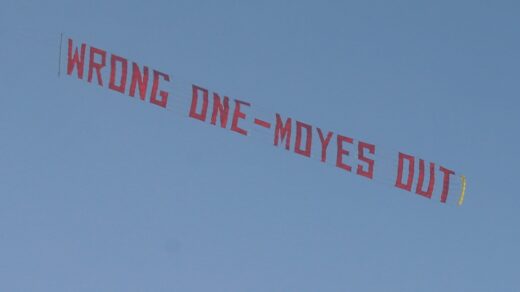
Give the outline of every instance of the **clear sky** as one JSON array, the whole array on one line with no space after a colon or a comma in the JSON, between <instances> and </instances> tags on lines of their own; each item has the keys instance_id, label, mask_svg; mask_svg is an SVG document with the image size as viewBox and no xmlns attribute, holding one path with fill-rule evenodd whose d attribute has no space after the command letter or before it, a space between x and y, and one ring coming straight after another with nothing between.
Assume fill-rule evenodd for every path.
<instances>
[{"instance_id":1,"label":"clear sky","mask_svg":"<svg viewBox=\"0 0 520 292\"><path fill-rule=\"evenodd\" d=\"M2 1L0 16L0 291L423 291L519 291L520 200L517 189L519 134L520 5L518 1L148 1L130 5L128 1ZM390 183L376 183L272 146L271 135L246 137L186 118L186 109L175 110L176 95L172 95L172 112L66 75L57 76L60 32L172 75L172 83L193 82L249 103L262 114L276 112L374 143L383 151L401 150L447 166L469 178L465 205L445 204L394 188Z\"/></svg>"}]
</instances>

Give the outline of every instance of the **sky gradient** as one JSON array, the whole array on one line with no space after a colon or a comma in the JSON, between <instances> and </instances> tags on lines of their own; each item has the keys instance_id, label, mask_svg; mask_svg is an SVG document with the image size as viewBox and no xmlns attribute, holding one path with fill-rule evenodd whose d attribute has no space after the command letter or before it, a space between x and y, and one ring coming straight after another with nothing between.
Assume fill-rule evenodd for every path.
<instances>
[{"instance_id":1,"label":"sky gradient","mask_svg":"<svg viewBox=\"0 0 520 292\"><path fill-rule=\"evenodd\" d=\"M430 3L411 1L156 1L132 5L124 1L7 1L0 11L0 85L0 132L3 138L0 143L0 291L394 291L518 291L520 199L516 193L519 138L520 5L515 1L437 1ZM469 178L465 205L445 204L365 179L272 146L271 135L244 136L187 118L187 111L168 111L63 74L57 76L60 33L171 74L173 84L196 84L248 102L262 114L276 112L367 141L388 152L403 151L448 166Z\"/></svg>"}]
</instances>

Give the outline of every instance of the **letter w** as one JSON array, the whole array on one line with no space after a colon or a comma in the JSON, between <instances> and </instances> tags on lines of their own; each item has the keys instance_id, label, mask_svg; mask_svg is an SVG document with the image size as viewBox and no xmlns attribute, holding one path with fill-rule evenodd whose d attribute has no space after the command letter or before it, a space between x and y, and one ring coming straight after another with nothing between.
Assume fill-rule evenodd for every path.
<instances>
[{"instance_id":1,"label":"letter w","mask_svg":"<svg viewBox=\"0 0 520 292\"><path fill-rule=\"evenodd\" d=\"M77 66L77 74L79 79L83 79L85 55L86 47L87 46L83 43L82 42L80 50L81 52L82 53L78 54L78 49L76 46L74 50L74 56L72 52L73 48L73 41L69 37L68 42L68 53L67 74L71 75L75 67Z\"/></svg>"}]
</instances>

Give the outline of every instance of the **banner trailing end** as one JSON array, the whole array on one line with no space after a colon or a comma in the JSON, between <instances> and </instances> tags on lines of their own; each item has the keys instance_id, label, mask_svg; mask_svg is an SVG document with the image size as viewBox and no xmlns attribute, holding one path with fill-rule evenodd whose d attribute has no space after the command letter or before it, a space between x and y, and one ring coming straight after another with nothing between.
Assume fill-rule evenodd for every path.
<instances>
[{"instance_id":1,"label":"banner trailing end","mask_svg":"<svg viewBox=\"0 0 520 292\"><path fill-rule=\"evenodd\" d=\"M463 175L461 175L461 192L458 203L458 206L461 206L463 204L464 200L465 193L466 189L466 177Z\"/></svg>"}]
</instances>

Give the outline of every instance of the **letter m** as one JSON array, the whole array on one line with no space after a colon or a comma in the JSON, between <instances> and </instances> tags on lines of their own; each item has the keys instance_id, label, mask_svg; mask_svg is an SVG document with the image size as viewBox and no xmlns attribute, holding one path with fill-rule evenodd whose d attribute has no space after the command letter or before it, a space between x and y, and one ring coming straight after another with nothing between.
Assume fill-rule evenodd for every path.
<instances>
[{"instance_id":1,"label":"letter m","mask_svg":"<svg viewBox=\"0 0 520 292\"><path fill-rule=\"evenodd\" d=\"M276 114L276 124L275 128L274 145L278 146L279 142L283 142L284 139L285 141L285 147L288 151L290 148L291 126L292 121L291 118L287 118L284 126L281 116L278 114Z\"/></svg>"}]
</instances>

